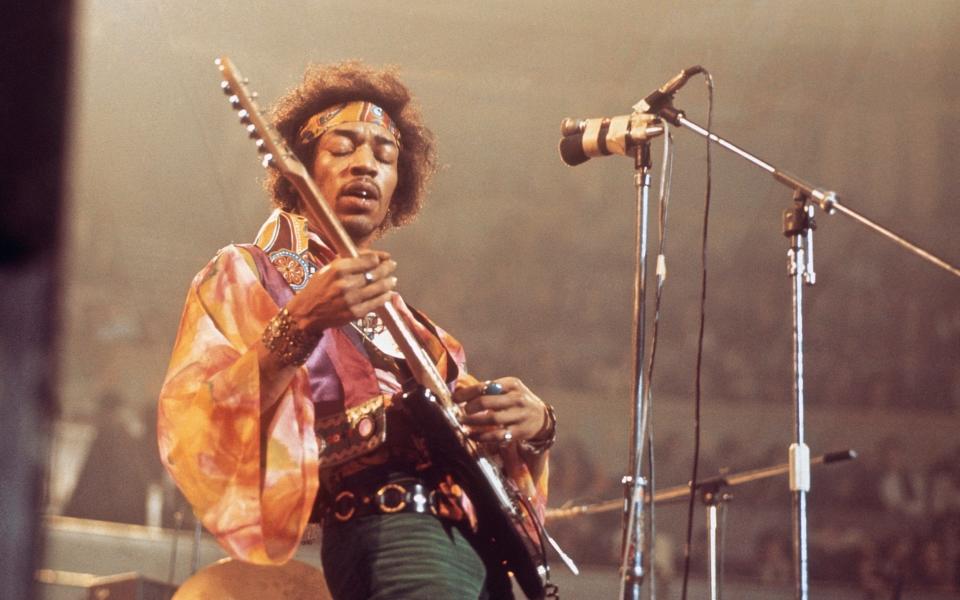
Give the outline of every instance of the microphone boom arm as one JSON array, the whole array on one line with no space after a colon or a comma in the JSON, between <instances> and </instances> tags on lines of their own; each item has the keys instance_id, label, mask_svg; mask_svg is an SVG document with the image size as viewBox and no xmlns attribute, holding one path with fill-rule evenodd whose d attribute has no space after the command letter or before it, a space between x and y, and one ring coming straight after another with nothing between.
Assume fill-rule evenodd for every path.
<instances>
[{"instance_id":1,"label":"microphone boom arm","mask_svg":"<svg viewBox=\"0 0 960 600\"><path fill-rule=\"evenodd\" d=\"M841 203L835 191L825 190L808 183L801 179L762 160L756 156L687 119L685 113L668 104L656 112L659 116L678 127L685 127L771 174L776 181L814 201L826 214L830 215L839 212L896 243L906 250L943 269L955 276L960 277L960 269L908 240L889 229L882 226Z\"/></svg>"}]
</instances>

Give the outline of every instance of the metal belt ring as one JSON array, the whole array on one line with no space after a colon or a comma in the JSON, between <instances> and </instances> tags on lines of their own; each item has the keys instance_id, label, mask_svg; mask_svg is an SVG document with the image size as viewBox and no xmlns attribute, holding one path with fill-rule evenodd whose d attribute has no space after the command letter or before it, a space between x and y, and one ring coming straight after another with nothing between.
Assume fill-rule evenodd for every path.
<instances>
[{"instance_id":1,"label":"metal belt ring","mask_svg":"<svg viewBox=\"0 0 960 600\"><path fill-rule=\"evenodd\" d=\"M336 497L334 502L333 511L334 516L338 521L345 522L352 518L356 510L356 506L354 501L356 497L351 491L341 491ZM341 512L341 508L346 508L346 512ZM347 503L346 507L342 506Z\"/></svg>"},{"instance_id":2,"label":"metal belt ring","mask_svg":"<svg viewBox=\"0 0 960 600\"><path fill-rule=\"evenodd\" d=\"M385 513L395 513L404 509L407 505L407 491L405 487L397 483L388 483L376 491L376 503L380 510ZM399 497L398 502L392 505L388 504L388 498L387 494L391 492L398 493Z\"/></svg>"}]
</instances>

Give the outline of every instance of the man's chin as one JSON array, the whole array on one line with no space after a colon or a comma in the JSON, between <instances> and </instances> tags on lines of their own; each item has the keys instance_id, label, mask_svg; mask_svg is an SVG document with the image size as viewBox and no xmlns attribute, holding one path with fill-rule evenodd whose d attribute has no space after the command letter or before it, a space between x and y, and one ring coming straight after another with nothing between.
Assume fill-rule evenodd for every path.
<instances>
[{"instance_id":1,"label":"man's chin","mask_svg":"<svg viewBox=\"0 0 960 600\"><path fill-rule=\"evenodd\" d=\"M341 217L341 222L344 228L353 241L358 244L368 241L373 237L376 232L377 228L370 219L365 216L356 215Z\"/></svg>"}]
</instances>

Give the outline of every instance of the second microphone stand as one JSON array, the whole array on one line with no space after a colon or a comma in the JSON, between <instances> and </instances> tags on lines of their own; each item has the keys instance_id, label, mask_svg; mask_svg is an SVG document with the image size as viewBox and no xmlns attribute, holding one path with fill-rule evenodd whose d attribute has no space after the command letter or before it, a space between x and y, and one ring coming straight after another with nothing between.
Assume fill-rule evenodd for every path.
<instances>
[{"instance_id":1,"label":"second microphone stand","mask_svg":"<svg viewBox=\"0 0 960 600\"><path fill-rule=\"evenodd\" d=\"M960 276L960 269L937 257L840 203L835 192L817 188L792 175L777 168L687 119L684 113L668 103L657 110L657 115L677 127L685 127L730 151L772 175L777 181L793 190L793 207L784 213L783 233L791 240L788 255L788 267L792 282L793 384L794 410L794 441L789 447L790 487L793 494L793 534L795 578L796 582L795 597L799 600L808 600L807 524L806 501L810 483L810 454L804 440L804 400L802 292L804 285L812 285L816 282L813 266L814 203L829 215L839 211L921 257L956 276Z\"/></svg>"}]
</instances>

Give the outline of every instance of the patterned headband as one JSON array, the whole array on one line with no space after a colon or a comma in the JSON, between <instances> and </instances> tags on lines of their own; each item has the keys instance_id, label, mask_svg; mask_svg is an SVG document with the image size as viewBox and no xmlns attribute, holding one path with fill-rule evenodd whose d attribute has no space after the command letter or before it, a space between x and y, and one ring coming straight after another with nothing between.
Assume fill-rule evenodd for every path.
<instances>
[{"instance_id":1,"label":"patterned headband","mask_svg":"<svg viewBox=\"0 0 960 600\"><path fill-rule=\"evenodd\" d=\"M339 104L325 109L309 118L298 133L298 140L300 144L307 145L319 139L325 132L339 124L353 122L368 122L377 124L388 130L394 137L399 147L400 143L400 130L384 109L372 103L365 101L353 101Z\"/></svg>"}]
</instances>

